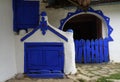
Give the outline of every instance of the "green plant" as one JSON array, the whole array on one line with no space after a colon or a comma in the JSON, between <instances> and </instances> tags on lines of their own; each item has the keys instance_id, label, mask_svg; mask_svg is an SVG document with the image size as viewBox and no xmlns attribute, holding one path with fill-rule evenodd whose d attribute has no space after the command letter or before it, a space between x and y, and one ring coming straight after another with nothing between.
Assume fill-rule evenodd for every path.
<instances>
[{"instance_id":1,"label":"green plant","mask_svg":"<svg viewBox=\"0 0 120 82\"><path fill-rule=\"evenodd\" d=\"M115 73L117 74L111 74L110 76L106 77L102 77L97 80L97 82L113 82L111 81L106 80L109 79L115 79L120 80L120 73Z\"/></svg>"},{"instance_id":2,"label":"green plant","mask_svg":"<svg viewBox=\"0 0 120 82\"><path fill-rule=\"evenodd\" d=\"M78 78L79 82L85 82L85 80L83 79L79 79Z\"/></svg>"}]
</instances>

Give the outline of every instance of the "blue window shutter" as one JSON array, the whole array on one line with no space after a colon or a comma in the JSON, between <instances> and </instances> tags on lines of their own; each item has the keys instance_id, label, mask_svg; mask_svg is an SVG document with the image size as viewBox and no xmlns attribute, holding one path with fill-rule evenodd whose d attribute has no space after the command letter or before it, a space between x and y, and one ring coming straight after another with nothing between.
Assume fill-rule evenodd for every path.
<instances>
[{"instance_id":1,"label":"blue window shutter","mask_svg":"<svg viewBox=\"0 0 120 82\"><path fill-rule=\"evenodd\" d=\"M39 25L39 1L31 1L17 0L13 0L13 11L14 15L13 22L14 26L13 29L16 33L17 32L21 29L35 28L36 27Z\"/></svg>"}]
</instances>

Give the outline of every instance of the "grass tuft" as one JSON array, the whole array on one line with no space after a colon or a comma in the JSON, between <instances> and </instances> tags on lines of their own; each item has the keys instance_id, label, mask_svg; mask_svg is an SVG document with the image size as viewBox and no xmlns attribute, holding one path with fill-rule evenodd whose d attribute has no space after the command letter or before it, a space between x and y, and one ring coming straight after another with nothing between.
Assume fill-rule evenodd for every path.
<instances>
[{"instance_id":1,"label":"grass tuft","mask_svg":"<svg viewBox=\"0 0 120 82\"><path fill-rule=\"evenodd\" d=\"M106 77L102 77L97 80L97 82L111 82L113 81L109 81L106 79L111 79L120 80L120 73L115 73L117 74L111 74L110 76Z\"/></svg>"}]
</instances>

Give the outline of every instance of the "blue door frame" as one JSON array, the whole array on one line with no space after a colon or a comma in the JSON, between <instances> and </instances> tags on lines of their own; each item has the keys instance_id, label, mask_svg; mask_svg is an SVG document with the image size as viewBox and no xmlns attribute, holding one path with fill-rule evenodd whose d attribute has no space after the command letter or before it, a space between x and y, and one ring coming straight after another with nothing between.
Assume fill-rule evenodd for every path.
<instances>
[{"instance_id":1,"label":"blue door frame","mask_svg":"<svg viewBox=\"0 0 120 82\"><path fill-rule=\"evenodd\" d=\"M64 71L63 73L64 67L64 50L63 43L47 43L42 42L38 43L25 43L24 45L25 49L24 47L25 52L24 63L25 63L24 66L24 68L25 66L24 71L28 76L38 78L36 77L43 78L63 78L64 76Z\"/></svg>"}]
</instances>

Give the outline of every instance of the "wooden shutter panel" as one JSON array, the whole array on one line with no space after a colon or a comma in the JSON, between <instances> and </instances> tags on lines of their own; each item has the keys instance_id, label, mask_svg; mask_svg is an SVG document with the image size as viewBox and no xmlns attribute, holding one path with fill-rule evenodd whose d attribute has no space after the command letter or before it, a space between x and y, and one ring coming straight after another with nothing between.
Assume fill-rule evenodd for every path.
<instances>
[{"instance_id":1,"label":"wooden shutter panel","mask_svg":"<svg viewBox=\"0 0 120 82\"><path fill-rule=\"evenodd\" d=\"M16 33L17 32L21 29L35 28L36 27L39 25L39 1L31 1L17 0L13 0L13 17L14 15L13 22L14 26L13 29Z\"/></svg>"}]
</instances>

